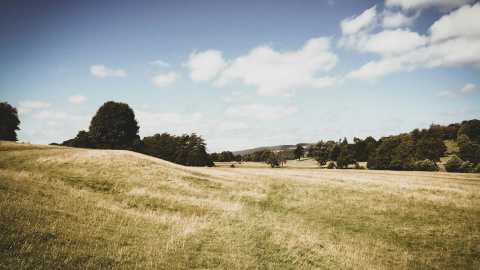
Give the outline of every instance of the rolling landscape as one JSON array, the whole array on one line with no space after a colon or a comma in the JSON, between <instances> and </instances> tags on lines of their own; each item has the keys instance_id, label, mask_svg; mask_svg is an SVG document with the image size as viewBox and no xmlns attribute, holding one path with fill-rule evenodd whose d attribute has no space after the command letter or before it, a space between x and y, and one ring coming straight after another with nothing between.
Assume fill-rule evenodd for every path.
<instances>
[{"instance_id":1,"label":"rolling landscape","mask_svg":"<svg viewBox=\"0 0 480 270\"><path fill-rule=\"evenodd\" d=\"M0 219L0 269L55 269L70 268L93 269L162 269L183 268L206 269L464 269L479 269L480 262L480 175L459 173L313 169L299 161L287 162L291 167L272 169L266 164L253 163L249 166L232 168L216 167L211 168L185 167L137 153L121 150L99 150L25 144L1 141L0 146Z\"/></svg>"},{"instance_id":2,"label":"rolling landscape","mask_svg":"<svg viewBox=\"0 0 480 270\"><path fill-rule=\"evenodd\" d=\"M480 0L252 0L232 1L164 0L150 1L110 0L0 0L0 269L356 269L373 270L408 269L480 269Z\"/></svg>"}]
</instances>

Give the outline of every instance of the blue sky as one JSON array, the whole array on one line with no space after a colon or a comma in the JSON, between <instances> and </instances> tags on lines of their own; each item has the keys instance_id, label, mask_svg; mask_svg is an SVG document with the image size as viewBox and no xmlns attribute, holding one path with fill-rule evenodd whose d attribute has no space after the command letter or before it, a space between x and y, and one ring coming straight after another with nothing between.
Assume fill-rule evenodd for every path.
<instances>
[{"instance_id":1,"label":"blue sky","mask_svg":"<svg viewBox=\"0 0 480 270\"><path fill-rule=\"evenodd\" d=\"M432 123L442 125L480 118L480 2L471 0L401 0L367 1L339 0L281 1L0 1L0 101L5 101L18 109L20 121L19 141L43 144L62 141L75 137L78 131L88 129L90 120L101 105L111 100L127 103L134 109L142 137L165 132L177 135L194 132L203 136L210 152L333 139L373 136L377 138L427 127Z\"/></svg>"}]
</instances>

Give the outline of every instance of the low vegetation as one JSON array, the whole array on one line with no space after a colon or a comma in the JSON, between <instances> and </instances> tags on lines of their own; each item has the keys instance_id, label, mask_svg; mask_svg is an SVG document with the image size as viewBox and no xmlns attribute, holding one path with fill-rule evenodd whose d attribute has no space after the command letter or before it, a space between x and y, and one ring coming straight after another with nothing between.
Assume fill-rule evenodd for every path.
<instances>
[{"instance_id":1,"label":"low vegetation","mask_svg":"<svg viewBox=\"0 0 480 270\"><path fill-rule=\"evenodd\" d=\"M480 175L472 174L433 172L404 172L361 170L329 170L309 169L313 162L289 161L283 169L270 169L267 164L244 163L229 167L203 168L185 167L134 152L118 150L97 150L0 142L0 269L133 269L173 269L178 268L228 269L480 269Z\"/></svg>"}]
</instances>

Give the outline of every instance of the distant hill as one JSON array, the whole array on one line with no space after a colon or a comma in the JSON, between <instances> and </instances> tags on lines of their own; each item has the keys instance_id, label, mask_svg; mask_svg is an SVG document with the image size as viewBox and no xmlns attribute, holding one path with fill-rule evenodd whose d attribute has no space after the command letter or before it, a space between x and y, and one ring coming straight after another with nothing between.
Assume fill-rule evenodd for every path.
<instances>
[{"instance_id":1,"label":"distant hill","mask_svg":"<svg viewBox=\"0 0 480 270\"><path fill-rule=\"evenodd\" d=\"M259 147L251 149L244 150L238 151L234 151L233 154L236 155L244 155L252 153L259 151L262 151L266 149L273 151L280 150L294 149L296 147L296 143L295 145L285 145L271 146ZM310 143L301 143L304 147L310 145Z\"/></svg>"}]
</instances>

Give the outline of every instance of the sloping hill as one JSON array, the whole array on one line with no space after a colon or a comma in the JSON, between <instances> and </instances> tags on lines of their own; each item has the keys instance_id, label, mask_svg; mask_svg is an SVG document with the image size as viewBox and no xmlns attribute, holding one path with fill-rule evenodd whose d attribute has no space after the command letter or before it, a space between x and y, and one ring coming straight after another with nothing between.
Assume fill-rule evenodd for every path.
<instances>
[{"instance_id":1,"label":"sloping hill","mask_svg":"<svg viewBox=\"0 0 480 270\"><path fill-rule=\"evenodd\" d=\"M469 174L376 171L248 168L187 168L132 152L79 149L0 142L0 269L177 269L181 268L222 269L319 269L413 269L417 268L476 269L480 268L480 221L480 175Z\"/></svg>"}]
</instances>

